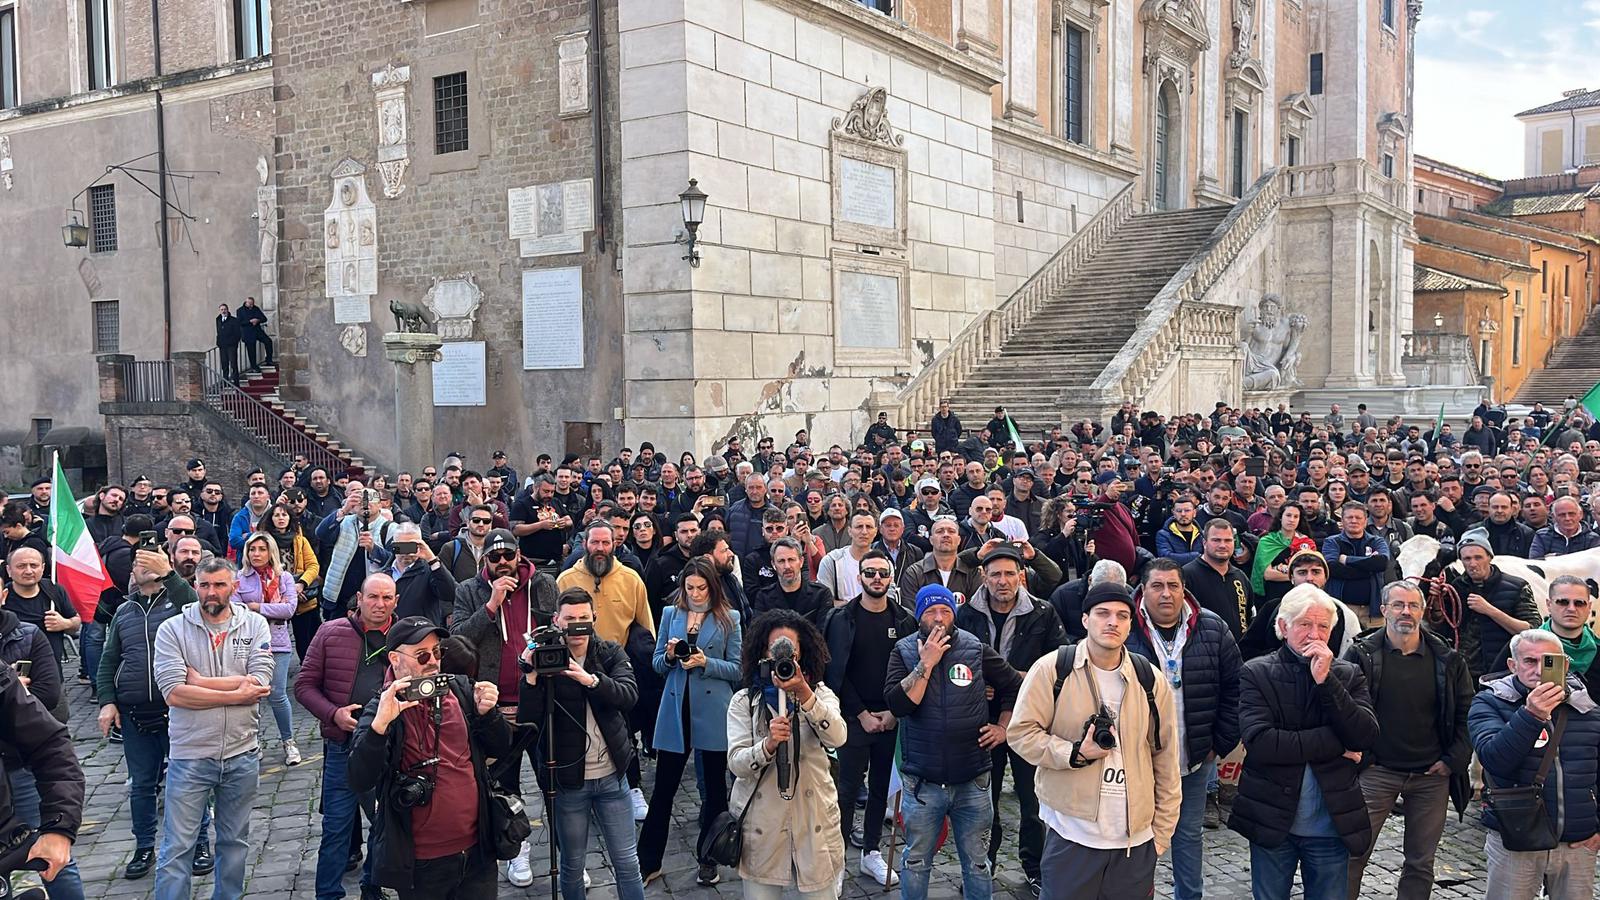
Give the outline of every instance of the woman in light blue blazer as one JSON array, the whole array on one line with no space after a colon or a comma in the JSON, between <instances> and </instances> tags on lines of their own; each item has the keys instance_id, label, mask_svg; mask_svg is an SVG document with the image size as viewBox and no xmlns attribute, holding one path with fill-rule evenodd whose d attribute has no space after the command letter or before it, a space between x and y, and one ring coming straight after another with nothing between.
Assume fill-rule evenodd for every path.
<instances>
[{"instance_id":1,"label":"woman in light blue blazer","mask_svg":"<svg viewBox=\"0 0 1600 900\"><path fill-rule=\"evenodd\" d=\"M676 602L662 610L652 668L666 679L657 713L653 745L657 753L654 786L638 844L640 871L646 873L645 885L660 877L674 799L692 750L699 753L702 765L705 795L700 809L699 824L702 834L727 806L727 708L741 677L740 614L729 605L716 567L708 556L693 557L682 572ZM720 877L715 863L701 859L697 880L702 885L716 884Z\"/></svg>"}]
</instances>

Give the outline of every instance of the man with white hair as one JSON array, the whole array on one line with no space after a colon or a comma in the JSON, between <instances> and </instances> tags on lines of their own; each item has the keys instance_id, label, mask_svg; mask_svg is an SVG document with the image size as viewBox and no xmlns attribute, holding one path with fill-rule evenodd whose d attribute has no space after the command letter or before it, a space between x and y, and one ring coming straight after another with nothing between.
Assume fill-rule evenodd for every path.
<instances>
[{"instance_id":1,"label":"man with white hair","mask_svg":"<svg viewBox=\"0 0 1600 900\"><path fill-rule=\"evenodd\" d=\"M443 627L447 615L453 607L457 583L450 571L442 564L424 538L421 528L417 523L399 523L394 528L394 538L390 548L393 555L386 572L395 581L396 593L395 619L422 616Z\"/></svg>"},{"instance_id":2,"label":"man with white hair","mask_svg":"<svg viewBox=\"0 0 1600 900\"><path fill-rule=\"evenodd\" d=\"M1591 549L1600 545L1600 535L1583 522L1583 506L1573 497L1559 497L1550 505L1552 522L1537 532L1529 549L1529 559L1539 559Z\"/></svg>"},{"instance_id":3,"label":"man with white hair","mask_svg":"<svg viewBox=\"0 0 1600 900\"><path fill-rule=\"evenodd\" d=\"M1488 831L1485 841L1488 875L1485 896L1508 900L1534 900L1543 890L1550 900L1592 899L1599 842L1596 801L1596 748L1600 741L1600 713L1581 681L1569 673L1565 685L1542 682L1543 656L1563 653L1563 644L1553 632L1529 628L1511 638L1508 661L1512 672L1491 681L1474 699L1469 716L1469 733L1487 782L1484 824ZM1542 785L1548 831L1502 820L1493 801L1497 791L1535 784Z\"/></svg>"},{"instance_id":4,"label":"man with white hair","mask_svg":"<svg viewBox=\"0 0 1600 900\"><path fill-rule=\"evenodd\" d=\"M1082 622L1085 598L1092 587L1102 583L1110 583L1128 586L1127 570L1119 563L1113 560L1099 560L1094 564L1087 576L1064 583L1051 594L1050 600L1063 624L1069 639L1082 640L1086 635L1086 629Z\"/></svg>"},{"instance_id":5,"label":"man with white hair","mask_svg":"<svg viewBox=\"0 0 1600 900\"><path fill-rule=\"evenodd\" d=\"M1274 628L1285 643L1273 653L1248 661L1242 670L1239 702L1241 738L1247 752L1228 826L1250 840L1252 895L1259 900L1288 900L1296 869L1300 869L1306 900L1342 900L1346 893L1349 857L1367 851L1373 837L1358 774L1359 754L1377 745L1378 725L1360 668L1337 658L1328 643L1338 611L1337 601L1315 585L1303 584L1291 589L1279 604Z\"/></svg>"}]
</instances>

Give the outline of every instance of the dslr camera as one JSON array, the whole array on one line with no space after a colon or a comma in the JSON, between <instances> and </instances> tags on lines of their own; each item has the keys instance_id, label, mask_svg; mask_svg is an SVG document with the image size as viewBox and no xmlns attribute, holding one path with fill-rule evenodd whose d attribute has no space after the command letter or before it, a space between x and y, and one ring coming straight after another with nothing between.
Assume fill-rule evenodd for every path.
<instances>
[{"instance_id":1,"label":"dslr camera","mask_svg":"<svg viewBox=\"0 0 1600 900\"><path fill-rule=\"evenodd\" d=\"M450 675L441 674L413 678L405 689L399 692L398 699L402 701L429 702L436 703L441 702L450 682Z\"/></svg>"},{"instance_id":2,"label":"dslr camera","mask_svg":"<svg viewBox=\"0 0 1600 900\"><path fill-rule=\"evenodd\" d=\"M434 779L425 775L402 772L395 776L391 789L391 799L399 808L412 809L428 806L431 801L435 785ZM437 760L424 761L424 766L429 762L437 762Z\"/></svg>"},{"instance_id":3,"label":"dslr camera","mask_svg":"<svg viewBox=\"0 0 1600 900\"><path fill-rule=\"evenodd\" d=\"M1103 702L1098 708L1097 712L1086 721L1086 732L1098 747L1109 750L1115 747L1115 737L1111 730L1115 724L1115 720Z\"/></svg>"},{"instance_id":4,"label":"dslr camera","mask_svg":"<svg viewBox=\"0 0 1600 900\"><path fill-rule=\"evenodd\" d=\"M595 633L591 622L575 622L563 629L553 625L540 627L531 635L528 647L531 652L532 660L519 659L519 668L525 673L536 673L540 675L554 675L565 671L570 664L571 656L565 640L569 637L591 636Z\"/></svg>"},{"instance_id":5,"label":"dslr camera","mask_svg":"<svg viewBox=\"0 0 1600 900\"><path fill-rule=\"evenodd\" d=\"M687 632L686 639L678 642L675 646L674 656L680 663L691 658L696 650L698 635L698 630L691 630Z\"/></svg>"},{"instance_id":6,"label":"dslr camera","mask_svg":"<svg viewBox=\"0 0 1600 900\"><path fill-rule=\"evenodd\" d=\"M769 658L762 661L760 665L761 676L764 682L773 680L782 681L792 680L798 672L798 666L795 660L795 646L787 637L781 637L772 644Z\"/></svg>"}]
</instances>

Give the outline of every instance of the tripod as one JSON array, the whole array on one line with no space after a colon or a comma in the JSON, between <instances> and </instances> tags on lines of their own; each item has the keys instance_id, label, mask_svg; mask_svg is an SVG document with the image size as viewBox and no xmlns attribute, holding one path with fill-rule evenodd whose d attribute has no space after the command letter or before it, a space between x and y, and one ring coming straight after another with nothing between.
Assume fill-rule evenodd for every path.
<instances>
[{"instance_id":1,"label":"tripod","mask_svg":"<svg viewBox=\"0 0 1600 900\"><path fill-rule=\"evenodd\" d=\"M544 744L544 765L545 775L540 786L545 808L545 816L550 826L549 861L549 872L551 900L558 900L559 864L557 841L558 829L556 824L555 795L556 761L554 743L555 679L560 675L541 673L543 677L542 687L545 693L542 740Z\"/></svg>"}]
</instances>

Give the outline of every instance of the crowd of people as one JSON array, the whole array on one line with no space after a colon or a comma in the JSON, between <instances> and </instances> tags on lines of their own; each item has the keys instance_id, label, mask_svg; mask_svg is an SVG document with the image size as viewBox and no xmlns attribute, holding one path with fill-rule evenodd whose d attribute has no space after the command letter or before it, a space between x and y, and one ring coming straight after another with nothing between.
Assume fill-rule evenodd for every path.
<instances>
[{"instance_id":1,"label":"crowd of people","mask_svg":"<svg viewBox=\"0 0 1600 900\"><path fill-rule=\"evenodd\" d=\"M93 695L101 730L126 756L134 851L120 874L154 878L160 900L190 897L192 877L215 870L217 897L243 896L252 804L264 759L299 766L290 695L317 720L323 743L316 897L343 898L345 874L360 866L361 897L492 897L500 878L527 887L537 866L519 798L543 793L563 897L586 896L585 854L598 831L624 900L662 877L678 792L697 796L696 882L711 886L734 868L747 898L833 898L854 874L919 900L946 839L960 860L964 898L991 897L999 849L1010 840L1035 897L1150 896L1160 855L1170 854L1174 897L1202 897L1205 830L1227 826L1249 840L1252 895L1287 899L1298 871L1307 898L1358 897L1378 829L1404 804L1402 899L1431 895L1435 852L1449 811L1483 801L1489 897L1591 898L1599 840L1600 714L1589 691L1600 676L1589 583L1564 575L1541 597L1495 558L1541 559L1600 547L1600 428L1575 406L1511 419L1484 406L1464 429L1356 414L1242 410L1220 403L1210 414L1162 415L1125 405L1107 422L1082 421L1021 443L1006 410L972 431L944 403L925 429L897 429L881 414L857 447L732 437L705 461L642 444L610 455L492 455L480 470L461 453L392 477L331 472L303 458L234 486L210 477L205 463L92 491L80 508L112 582L85 615L50 578L50 481L0 511L4 587L0 598L0 720L13 726L0 751L11 789L0 818L35 828L52 900L84 895L67 847L81 819L82 774L67 771L67 664ZM1420 578L1401 577L1401 547L1432 538ZM1238 787L1219 783L1218 762L1243 749ZM1007 779L1022 812L1010 829L998 815ZM264 746L258 719L265 704L279 741Z\"/></svg>"}]
</instances>

